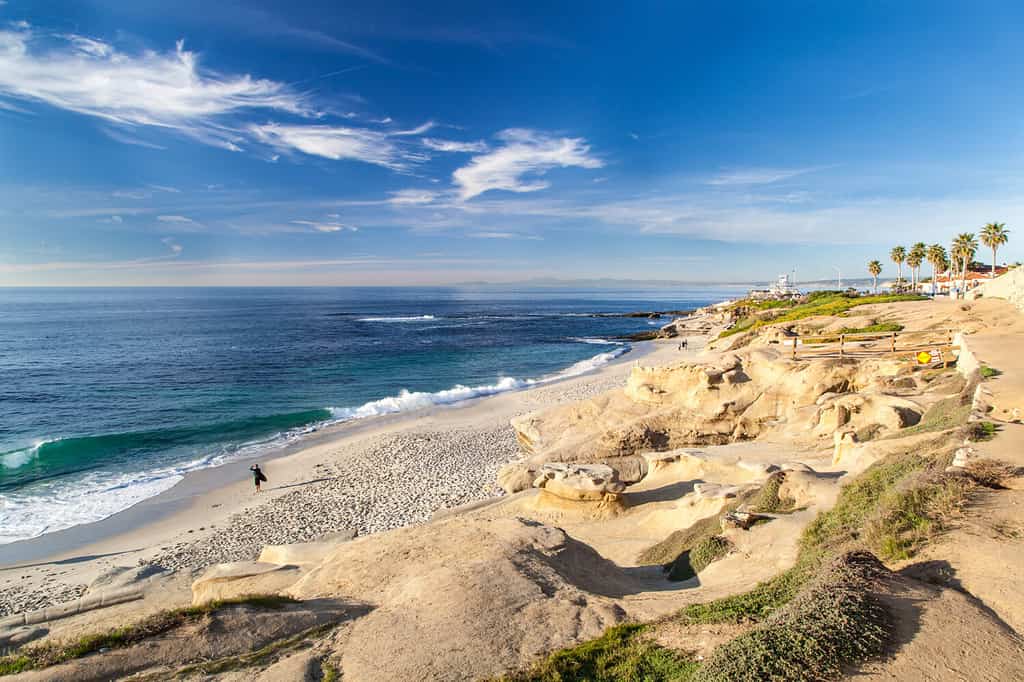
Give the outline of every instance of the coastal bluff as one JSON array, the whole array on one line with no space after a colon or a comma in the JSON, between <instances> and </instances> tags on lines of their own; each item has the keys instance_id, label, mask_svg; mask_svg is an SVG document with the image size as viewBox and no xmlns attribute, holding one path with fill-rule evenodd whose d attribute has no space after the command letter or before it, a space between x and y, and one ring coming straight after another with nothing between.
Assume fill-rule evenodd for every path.
<instances>
[{"instance_id":1,"label":"coastal bluff","mask_svg":"<svg viewBox=\"0 0 1024 682\"><path fill-rule=\"evenodd\" d=\"M974 302L913 301L863 307L856 315L943 337L953 326L960 361L926 363L866 342L859 357L794 357L780 341L789 332L771 324L718 340L680 359L624 367L614 386L597 385L578 399L543 404L511 416L505 428L520 450L494 477L505 493L444 510L422 524L370 533L319 537L303 543L270 543L248 561L216 564L190 577L170 627L158 629L172 617L145 599L40 625L50 630L23 647L29 654L96 630L112 612L128 624L119 643L87 655L24 670L23 679L108 679L113 671L159 678L186 675L225 680L338 679L357 680L541 680L591 662L596 650L646 670L656 663L674 672L650 679L743 680L744 671L812 671L809 678L942 679L942 669L976 669L985 680L1024 677L1020 638L1024 608L1007 588L1012 562L1024 558L1012 512L1023 493L1020 421L1011 411L1019 403L1024 366L1011 351L1024 335L1024 316L1006 301L987 296ZM845 651L842 670L807 641ZM828 316L805 324L816 330L841 328L842 320ZM253 631L251 647L229 633ZM950 635L965 646L947 647Z\"/></svg>"}]
</instances>

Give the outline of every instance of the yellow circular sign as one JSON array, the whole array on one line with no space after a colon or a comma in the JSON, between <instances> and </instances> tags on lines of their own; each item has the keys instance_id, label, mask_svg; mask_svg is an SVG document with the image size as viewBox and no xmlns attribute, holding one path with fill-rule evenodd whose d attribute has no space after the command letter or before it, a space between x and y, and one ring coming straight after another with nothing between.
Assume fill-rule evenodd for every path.
<instances>
[{"instance_id":1,"label":"yellow circular sign","mask_svg":"<svg viewBox=\"0 0 1024 682\"><path fill-rule=\"evenodd\" d=\"M919 364L929 364L932 360L932 354L926 351L922 351L917 354L917 360Z\"/></svg>"}]
</instances>

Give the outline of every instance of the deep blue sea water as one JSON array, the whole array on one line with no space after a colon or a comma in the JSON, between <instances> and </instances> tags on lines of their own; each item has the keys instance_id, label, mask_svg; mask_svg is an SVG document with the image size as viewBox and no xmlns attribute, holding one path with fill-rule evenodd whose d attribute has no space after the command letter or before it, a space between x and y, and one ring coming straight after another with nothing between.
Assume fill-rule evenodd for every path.
<instances>
[{"instance_id":1,"label":"deep blue sea water","mask_svg":"<svg viewBox=\"0 0 1024 682\"><path fill-rule=\"evenodd\" d=\"M629 344L613 343L610 338L664 323L632 318L591 316L600 313L692 308L736 295L736 289L661 289L649 291L380 288L184 289L0 289L0 544L103 518L171 487L189 471L278 448L325 423L459 401L591 370L630 350Z\"/></svg>"}]
</instances>

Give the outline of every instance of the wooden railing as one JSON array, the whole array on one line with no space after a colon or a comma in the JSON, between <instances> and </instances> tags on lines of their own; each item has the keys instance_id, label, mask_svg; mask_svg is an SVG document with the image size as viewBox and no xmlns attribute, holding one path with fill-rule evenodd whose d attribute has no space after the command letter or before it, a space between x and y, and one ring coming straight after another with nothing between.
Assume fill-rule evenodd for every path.
<instances>
[{"instance_id":1,"label":"wooden railing","mask_svg":"<svg viewBox=\"0 0 1024 682\"><path fill-rule=\"evenodd\" d=\"M882 355L916 355L921 352L938 353L939 359L946 365L954 359L953 352L960 349L953 342L954 329L942 330L922 330L893 332L869 332L842 334L819 333L799 335L787 338L784 343L792 345L792 358L807 357L825 357L835 355L840 358L855 357L870 357Z\"/></svg>"}]
</instances>

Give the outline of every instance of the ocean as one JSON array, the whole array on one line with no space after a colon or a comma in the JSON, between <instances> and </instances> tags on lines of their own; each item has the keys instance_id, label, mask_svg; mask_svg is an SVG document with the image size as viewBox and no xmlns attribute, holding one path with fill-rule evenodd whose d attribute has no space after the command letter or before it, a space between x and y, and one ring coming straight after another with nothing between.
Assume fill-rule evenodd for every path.
<instances>
[{"instance_id":1,"label":"ocean","mask_svg":"<svg viewBox=\"0 0 1024 682\"><path fill-rule=\"evenodd\" d=\"M0 545L104 518L170 488L191 471L274 452L326 424L448 403L523 388L592 370L632 350L614 337L652 328L667 321L596 314L688 309L735 296L738 290L723 288L636 290L401 288L183 288L179 289L0 289Z\"/></svg>"}]
</instances>

